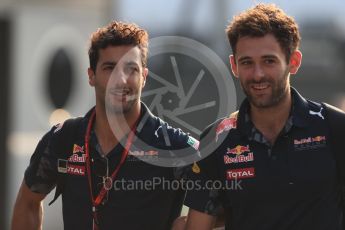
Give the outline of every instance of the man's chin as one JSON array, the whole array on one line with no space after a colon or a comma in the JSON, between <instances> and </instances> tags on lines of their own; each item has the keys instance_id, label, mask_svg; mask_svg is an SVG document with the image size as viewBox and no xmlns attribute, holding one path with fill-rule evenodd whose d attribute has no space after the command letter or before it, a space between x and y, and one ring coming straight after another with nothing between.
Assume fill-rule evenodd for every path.
<instances>
[{"instance_id":1,"label":"man's chin","mask_svg":"<svg viewBox=\"0 0 345 230\"><path fill-rule=\"evenodd\" d=\"M132 108L132 106L130 105L107 105L106 108L107 113L113 114L115 115L126 114L130 112Z\"/></svg>"},{"instance_id":2,"label":"man's chin","mask_svg":"<svg viewBox=\"0 0 345 230\"><path fill-rule=\"evenodd\" d=\"M258 108L262 108L261 109L272 107L273 105L272 103L268 103L253 101L255 102L251 102L252 105Z\"/></svg>"},{"instance_id":3,"label":"man's chin","mask_svg":"<svg viewBox=\"0 0 345 230\"><path fill-rule=\"evenodd\" d=\"M277 99L279 98L270 98L268 99L261 99L263 100L257 99L249 99L250 103L254 106L258 108L262 108L261 109L274 107L279 104L280 100Z\"/></svg>"}]
</instances>

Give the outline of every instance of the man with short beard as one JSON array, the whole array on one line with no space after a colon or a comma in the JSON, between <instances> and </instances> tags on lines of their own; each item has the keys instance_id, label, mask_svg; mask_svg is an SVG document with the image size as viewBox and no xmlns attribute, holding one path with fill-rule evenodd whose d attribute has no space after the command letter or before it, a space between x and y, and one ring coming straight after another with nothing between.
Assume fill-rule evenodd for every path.
<instances>
[{"instance_id":1,"label":"man with short beard","mask_svg":"<svg viewBox=\"0 0 345 230\"><path fill-rule=\"evenodd\" d=\"M198 142L180 130L173 128L153 114L140 100L141 92L145 84L148 71L146 67L148 43L148 33L133 23L113 22L92 34L89 52L90 67L88 69L89 85L95 88L96 104L84 117L69 120L52 128L40 141L25 172L24 178L15 205L12 223L12 230L42 229L42 201L51 190L56 187L55 199L62 195L64 230L99 230L120 229L137 230L141 229L160 230L170 229L172 222L180 213L185 193L182 188L172 189L158 182L171 182L182 179L183 173L176 167L165 167L154 164L167 154L177 155L177 150L185 155L196 153Z\"/></svg>"},{"instance_id":2,"label":"man with short beard","mask_svg":"<svg viewBox=\"0 0 345 230\"><path fill-rule=\"evenodd\" d=\"M302 54L298 49L300 40L298 27L293 18L287 15L277 6L270 4L259 4L233 18L226 30L233 53L230 57L231 68L234 75L240 82L246 97L238 111L223 119L217 121L206 129L202 135L200 149L202 155L208 157L197 163L198 167L191 176L193 180L203 181L206 189L188 191L185 203L190 209L187 220L181 218L176 221L175 229L200 230L212 229L217 215L223 211L225 212L225 229L238 230L310 230L337 230L342 229L343 224L339 181L334 154L329 145L330 139L330 129L323 105L304 99L290 84L290 75L296 74L301 64ZM222 187L210 186L209 181L222 182ZM230 188L226 186L233 182L238 182L238 186Z\"/></svg>"}]
</instances>

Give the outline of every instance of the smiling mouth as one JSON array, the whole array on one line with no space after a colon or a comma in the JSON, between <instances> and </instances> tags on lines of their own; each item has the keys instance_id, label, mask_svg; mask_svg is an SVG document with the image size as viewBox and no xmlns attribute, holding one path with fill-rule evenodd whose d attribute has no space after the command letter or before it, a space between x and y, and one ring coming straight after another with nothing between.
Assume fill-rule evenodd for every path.
<instances>
[{"instance_id":1,"label":"smiling mouth","mask_svg":"<svg viewBox=\"0 0 345 230\"><path fill-rule=\"evenodd\" d=\"M117 98L116 100L126 101L128 100L127 98L130 94L130 90L122 89L112 89L114 90L110 90L109 94L113 96L111 97Z\"/></svg>"},{"instance_id":2,"label":"smiling mouth","mask_svg":"<svg viewBox=\"0 0 345 230\"><path fill-rule=\"evenodd\" d=\"M261 90L259 91L264 90L268 88L269 88L269 84L267 83L261 83L259 84L253 84L252 83L251 88L255 90Z\"/></svg>"},{"instance_id":3,"label":"smiling mouth","mask_svg":"<svg viewBox=\"0 0 345 230\"><path fill-rule=\"evenodd\" d=\"M132 94L132 91L129 89L114 89L110 91L110 94L114 96L122 101L130 101L136 99L137 95L136 94Z\"/></svg>"},{"instance_id":4,"label":"smiling mouth","mask_svg":"<svg viewBox=\"0 0 345 230\"><path fill-rule=\"evenodd\" d=\"M130 91L129 89L114 89L109 92L112 94L118 96L125 96L129 95Z\"/></svg>"}]
</instances>

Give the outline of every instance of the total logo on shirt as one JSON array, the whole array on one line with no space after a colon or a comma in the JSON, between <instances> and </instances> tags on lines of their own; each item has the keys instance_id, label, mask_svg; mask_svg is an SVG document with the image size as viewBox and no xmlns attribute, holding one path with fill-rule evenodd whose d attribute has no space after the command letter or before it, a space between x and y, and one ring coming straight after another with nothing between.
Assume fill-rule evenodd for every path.
<instances>
[{"instance_id":1,"label":"total logo on shirt","mask_svg":"<svg viewBox=\"0 0 345 230\"><path fill-rule=\"evenodd\" d=\"M73 175L84 176L85 174L85 166L83 165L75 165L68 162L68 160L60 159L58 159L58 172L63 173L65 173Z\"/></svg>"},{"instance_id":2,"label":"total logo on shirt","mask_svg":"<svg viewBox=\"0 0 345 230\"><path fill-rule=\"evenodd\" d=\"M253 167L249 167L251 168L243 168L227 170L226 175L227 179L229 180L240 179L251 178L255 177L255 168Z\"/></svg>"},{"instance_id":3,"label":"total logo on shirt","mask_svg":"<svg viewBox=\"0 0 345 230\"><path fill-rule=\"evenodd\" d=\"M75 165L73 165L69 164L67 168L67 174L69 174L83 176L85 175L85 166Z\"/></svg>"}]
</instances>

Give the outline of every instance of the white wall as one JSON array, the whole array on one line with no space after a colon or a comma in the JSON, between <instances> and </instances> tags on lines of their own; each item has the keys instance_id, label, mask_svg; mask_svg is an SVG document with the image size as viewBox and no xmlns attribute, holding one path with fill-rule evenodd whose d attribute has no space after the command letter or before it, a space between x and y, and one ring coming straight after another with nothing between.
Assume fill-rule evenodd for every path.
<instances>
[{"instance_id":1,"label":"white wall","mask_svg":"<svg viewBox=\"0 0 345 230\"><path fill-rule=\"evenodd\" d=\"M45 132L50 129L49 118L54 109L44 92L44 74L51 55L59 48L65 48L73 64L76 73L74 89L68 101L65 109L73 116L83 115L94 103L93 89L89 87L87 75L88 60L87 51L88 39L91 33L103 24L107 16L101 12L102 7L97 7L93 4L80 7L76 4L51 5L46 3L36 4L21 4L17 3L11 7L10 12L13 27L12 57L11 101L11 118L10 131L8 139L9 159L9 183L7 192L8 196L7 219L7 228L9 228L10 217L17 192L30 158L38 141ZM44 229L62 229L61 201L57 201L52 207L45 207ZM47 198L44 206L46 206L51 197Z\"/></svg>"}]
</instances>

